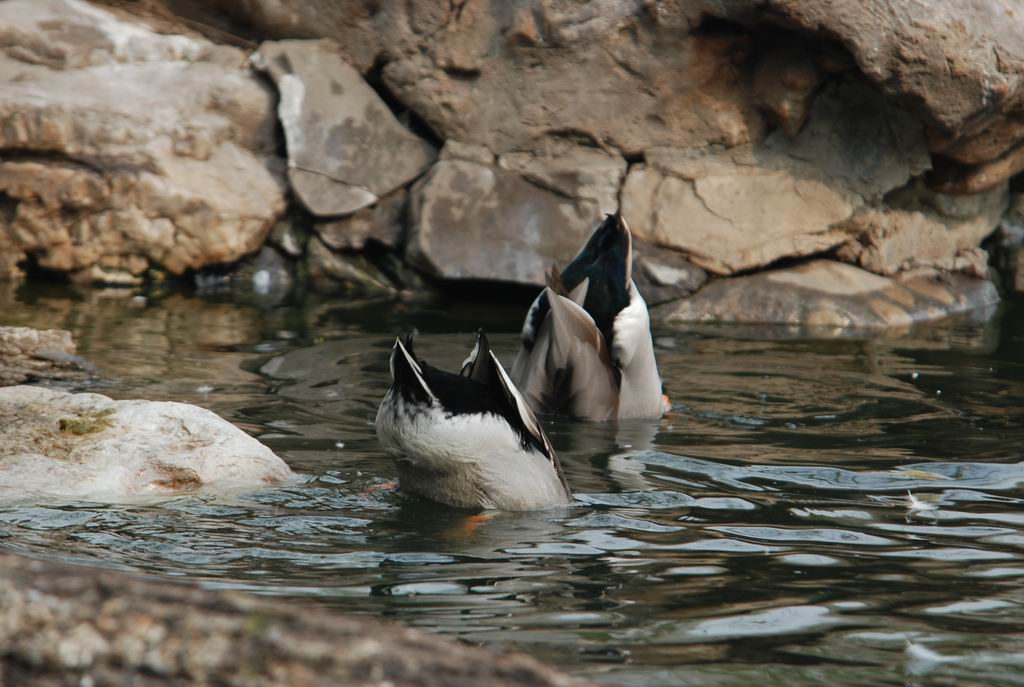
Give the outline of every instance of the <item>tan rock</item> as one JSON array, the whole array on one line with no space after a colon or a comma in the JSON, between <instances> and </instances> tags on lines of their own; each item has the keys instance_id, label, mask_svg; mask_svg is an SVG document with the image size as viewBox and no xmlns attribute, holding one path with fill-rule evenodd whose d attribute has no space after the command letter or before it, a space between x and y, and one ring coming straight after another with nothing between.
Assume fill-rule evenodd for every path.
<instances>
[{"instance_id":1,"label":"tan rock","mask_svg":"<svg viewBox=\"0 0 1024 687\"><path fill-rule=\"evenodd\" d=\"M391 43L420 47L394 50L382 73L388 89L443 138L484 145L499 154L520 150L537 138L561 132L633 154L656 145L696 146L711 143L736 145L762 139L766 127L745 81L747 77L740 64L750 45L749 35L743 30L692 35L684 29L697 24L704 9L696 3L688 7L683 29L663 27L649 21L637 1L606 0L590 3L467 3L434 33L411 38L398 28L391 29Z\"/></svg>"},{"instance_id":2,"label":"tan rock","mask_svg":"<svg viewBox=\"0 0 1024 687\"><path fill-rule=\"evenodd\" d=\"M820 80L814 59L802 45L795 43L788 45L775 45L759 58L755 66L753 84L754 93L758 103L763 109L767 110L789 138L795 138L806 121L814 93Z\"/></svg>"},{"instance_id":3,"label":"tan rock","mask_svg":"<svg viewBox=\"0 0 1024 687\"><path fill-rule=\"evenodd\" d=\"M1009 202L1008 188L1005 183L995 190L973 196L949 196L931 191L918 184L895 193L889 200L891 207L863 209L843 224L855 238L839 248L837 257L879 274L892 275L906 271L928 269L963 272L981 278L986 277L988 258L987 253L979 248L981 242L995 230Z\"/></svg>"},{"instance_id":4,"label":"tan rock","mask_svg":"<svg viewBox=\"0 0 1024 687\"><path fill-rule=\"evenodd\" d=\"M135 281L151 265L173 272L234 260L258 248L284 205L283 187L268 166L274 145L272 99L266 88L243 69L244 53L187 36L159 34L84 3L14 0L0 4L0 41L9 46L0 57L0 149L19 151L0 162L0 194L7 198L8 211L0 215L0 278L20 276L19 263L31 253L42 267L71 273L75 279L122 283Z\"/></svg>"},{"instance_id":5,"label":"tan rock","mask_svg":"<svg viewBox=\"0 0 1024 687\"><path fill-rule=\"evenodd\" d=\"M426 177L414 186L410 203L410 227L406 255L410 263L432 276L454 279L487 279L538 285L544 284L544 272L554 261L563 264L573 257L604 213L617 208L615 192L625 170L624 160L601 152L577 149L560 157L525 155L504 156L497 167L459 159L440 160Z\"/></svg>"},{"instance_id":6,"label":"tan rock","mask_svg":"<svg viewBox=\"0 0 1024 687\"><path fill-rule=\"evenodd\" d=\"M646 152L646 164L633 167L622 191L622 208L637 236L684 252L698 265L721 275L761 267L784 257L813 254L845 242L854 230L842 223L864 204L879 201L884 193L903 184L929 165L922 132L909 116L886 105L866 87L853 85L817 98L811 119L797 138L791 141L779 131L761 144L714 151L655 148Z\"/></svg>"},{"instance_id":7,"label":"tan rock","mask_svg":"<svg viewBox=\"0 0 1024 687\"><path fill-rule=\"evenodd\" d=\"M918 274L896 279L880 276L854 266L829 260L817 260L793 267L766 271L748 276L713 281L690 298L655 310L654 316L681 322L728 322L767 323L835 329L872 329L908 325L998 303L998 293L991 282L963 275Z\"/></svg>"},{"instance_id":8,"label":"tan rock","mask_svg":"<svg viewBox=\"0 0 1024 687\"><path fill-rule=\"evenodd\" d=\"M334 250L362 250L369 240L391 248L397 245L402 231L402 223L408 195L404 189L398 189L380 200L373 208L364 208L348 216L326 222L317 223L315 229L320 239L325 245Z\"/></svg>"},{"instance_id":9,"label":"tan rock","mask_svg":"<svg viewBox=\"0 0 1024 687\"><path fill-rule=\"evenodd\" d=\"M433 147L401 125L381 98L345 60L333 41L292 40L263 43L253 62L275 79L280 95L278 110L288 149L288 173L292 188L309 211L318 216L342 215L372 205L381 197L411 181L429 168L436 156Z\"/></svg>"}]
</instances>

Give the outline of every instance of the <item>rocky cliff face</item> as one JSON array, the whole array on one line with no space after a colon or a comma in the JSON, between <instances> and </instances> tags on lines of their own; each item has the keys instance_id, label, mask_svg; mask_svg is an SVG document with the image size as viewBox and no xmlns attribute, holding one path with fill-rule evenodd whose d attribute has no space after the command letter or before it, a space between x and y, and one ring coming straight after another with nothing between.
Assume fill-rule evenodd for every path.
<instances>
[{"instance_id":1,"label":"rocky cliff face","mask_svg":"<svg viewBox=\"0 0 1024 687\"><path fill-rule=\"evenodd\" d=\"M874 325L927 318L994 300L981 243L998 226L1010 200L1009 179L1024 167L1024 17L1007 0L956 0L934 7L909 0L867 2L662 0L400 2L117 0L91 5L79 0L10 0L0 8L1 68L11 76L0 89L1 274L14 277L27 259L85 280L136 281L152 266L173 274L235 260L260 248L291 197L290 215L269 234L272 246L305 265L317 285L389 291L466 278L538 285L548 264L568 260L602 214L621 208L646 249L636 251L637 270L659 301L685 297L705 283L711 295L764 270L763 288L775 290L787 280L770 276L797 261L824 275L845 274L834 286L840 321ZM891 318L860 317L865 302L841 284L872 283L875 276L899 283L927 283L945 294L935 307L906 307ZM778 308L743 309L744 298L701 311L699 294L665 311L677 318L771 319ZM848 264L841 269L812 267L814 259ZM791 307L786 322L805 310Z\"/></svg>"}]
</instances>

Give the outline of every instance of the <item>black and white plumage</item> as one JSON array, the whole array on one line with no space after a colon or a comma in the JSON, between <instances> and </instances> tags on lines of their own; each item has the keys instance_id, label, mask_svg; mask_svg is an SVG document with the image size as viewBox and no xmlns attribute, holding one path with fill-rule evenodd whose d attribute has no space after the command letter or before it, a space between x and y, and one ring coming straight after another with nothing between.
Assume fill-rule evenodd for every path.
<instances>
[{"instance_id":1,"label":"black and white plumage","mask_svg":"<svg viewBox=\"0 0 1024 687\"><path fill-rule=\"evenodd\" d=\"M668 409L655 359L648 309L632 278L632 238L628 227L620 213L607 216L571 263L559 274L553 267L548 276L548 286L533 303L524 322L520 349L510 375L535 412L565 415L599 421L629 418L657 418Z\"/></svg>"},{"instance_id":2,"label":"black and white plumage","mask_svg":"<svg viewBox=\"0 0 1024 687\"><path fill-rule=\"evenodd\" d=\"M401 490L456 507L515 511L540 509L572 503L572 498L557 457L533 412L496 358L482 332L460 375L442 371L414 358L411 337L396 341L391 357L392 384L376 413L376 430L383 447L395 458Z\"/></svg>"}]
</instances>

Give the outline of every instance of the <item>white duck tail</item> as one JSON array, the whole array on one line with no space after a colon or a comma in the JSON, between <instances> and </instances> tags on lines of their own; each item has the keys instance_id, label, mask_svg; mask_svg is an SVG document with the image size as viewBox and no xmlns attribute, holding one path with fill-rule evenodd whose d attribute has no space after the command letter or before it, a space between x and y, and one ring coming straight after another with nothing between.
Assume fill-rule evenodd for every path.
<instances>
[{"instance_id":1,"label":"white duck tail","mask_svg":"<svg viewBox=\"0 0 1024 687\"><path fill-rule=\"evenodd\" d=\"M486 337L480 332L474 352L466 362L460 375L444 372L415 359L410 342L397 341L392 353L393 383L377 412L377 432L383 446L395 458L401 490L457 507L477 509L530 510L570 504L573 500L557 457L537 419L488 346Z\"/></svg>"}]
</instances>

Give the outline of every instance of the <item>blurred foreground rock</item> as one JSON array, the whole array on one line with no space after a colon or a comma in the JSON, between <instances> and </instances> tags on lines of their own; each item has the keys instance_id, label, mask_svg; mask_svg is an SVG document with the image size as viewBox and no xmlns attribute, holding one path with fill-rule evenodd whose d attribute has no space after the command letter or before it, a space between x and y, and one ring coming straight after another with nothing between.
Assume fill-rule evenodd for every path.
<instances>
[{"instance_id":1,"label":"blurred foreground rock","mask_svg":"<svg viewBox=\"0 0 1024 687\"><path fill-rule=\"evenodd\" d=\"M86 377L92 370L92 365L76 354L76 347L69 332L61 330L39 330L26 327L0 327L0 387L42 380L77 380Z\"/></svg>"},{"instance_id":2,"label":"blurred foreground rock","mask_svg":"<svg viewBox=\"0 0 1024 687\"><path fill-rule=\"evenodd\" d=\"M670 321L764 323L830 328L873 329L904 326L994 304L999 301L999 294L991 281L957 274L917 274L896 279L880 276L854 266L830 260L818 260L794 267L770 270L747 276L713 282L689 299L665 306L658 314Z\"/></svg>"},{"instance_id":3,"label":"blurred foreground rock","mask_svg":"<svg viewBox=\"0 0 1024 687\"><path fill-rule=\"evenodd\" d=\"M0 555L0 674L6 683L53 687L71 685L134 685L140 687L203 685L322 687L585 687L591 683L566 676L522 655L497 655L402 626L346 616L304 603L272 601L238 593L207 591L165 580L152 580L110 571Z\"/></svg>"},{"instance_id":4,"label":"blurred foreground rock","mask_svg":"<svg viewBox=\"0 0 1024 687\"><path fill-rule=\"evenodd\" d=\"M291 474L289 466L258 441L210 411L189 404L138 400L115 401L99 394L73 393L30 386L0 388L0 493L12 497L37 494L104 500L205 489L255 488L288 480Z\"/></svg>"},{"instance_id":5,"label":"blurred foreground rock","mask_svg":"<svg viewBox=\"0 0 1024 687\"><path fill-rule=\"evenodd\" d=\"M284 189L276 172L273 94L245 65L245 52L194 37L159 33L84 2L65 0L10 0L0 4L0 190L0 279L19 276L19 264L29 255L43 268L69 273L75 280L114 283L136 283L152 265L174 274L212 264L229 263L259 248L284 206Z\"/></svg>"}]
</instances>

